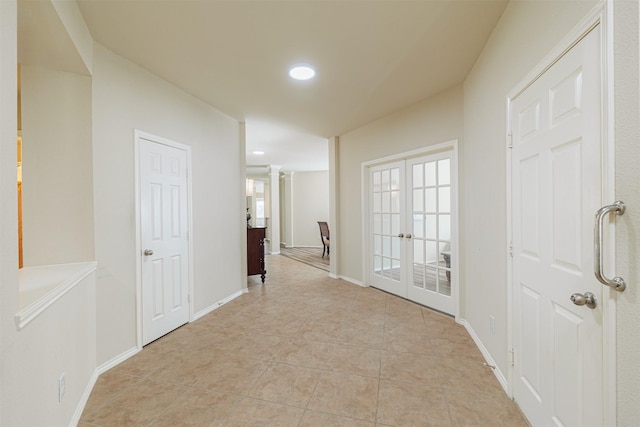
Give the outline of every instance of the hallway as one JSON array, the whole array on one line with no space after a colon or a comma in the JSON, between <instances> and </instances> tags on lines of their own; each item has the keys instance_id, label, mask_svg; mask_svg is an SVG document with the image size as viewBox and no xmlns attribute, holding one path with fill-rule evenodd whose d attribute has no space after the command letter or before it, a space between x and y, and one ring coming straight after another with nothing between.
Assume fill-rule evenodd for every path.
<instances>
[{"instance_id":1,"label":"hallway","mask_svg":"<svg viewBox=\"0 0 640 427\"><path fill-rule=\"evenodd\" d=\"M281 256L267 256L267 279L264 286L250 277L249 292L193 323L184 326L145 347L140 353L100 376L82 416L79 426L333 426L399 426L422 425L453 426L527 426L515 404L507 397L464 328L448 317L380 291L328 278L326 272Z\"/></svg>"}]
</instances>

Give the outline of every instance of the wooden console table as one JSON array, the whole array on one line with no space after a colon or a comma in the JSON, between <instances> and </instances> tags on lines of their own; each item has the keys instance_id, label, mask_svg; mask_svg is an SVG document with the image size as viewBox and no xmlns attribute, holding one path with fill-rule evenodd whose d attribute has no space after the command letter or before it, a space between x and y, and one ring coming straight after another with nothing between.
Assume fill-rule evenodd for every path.
<instances>
[{"instance_id":1,"label":"wooden console table","mask_svg":"<svg viewBox=\"0 0 640 427\"><path fill-rule=\"evenodd\" d=\"M264 255L264 240L266 233L266 228L247 228L247 258L248 276L260 274L261 276L262 283L264 283L266 273Z\"/></svg>"}]
</instances>

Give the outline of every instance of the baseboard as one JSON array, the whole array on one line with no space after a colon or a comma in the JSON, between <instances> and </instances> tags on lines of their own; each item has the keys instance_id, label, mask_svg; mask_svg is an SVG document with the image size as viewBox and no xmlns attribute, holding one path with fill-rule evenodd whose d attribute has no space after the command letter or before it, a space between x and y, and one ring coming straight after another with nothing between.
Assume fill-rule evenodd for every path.
<instances>
[{"instance_id":1,"label":"baseboard","mask_svg":"<svg viewBox=\"0 0 640 427\"><path fill-rule=\"evenodd\" d=\"M89 398L99 376L97 367L93 372L87 384L79 402L69 423L69 427L76 427L78 424L85 408Z\"/></svg>"},{"instance_id":2,"label":"baseboard","mask_svg":"<svg viewBox=\"0 0 640 427\"><path fill-rule=\"evenodd\" d=\"M341 275L340 275L336 277L340 279L362 287L365 287L362 282L347 276Z\"/></svg>"},{"instance_id":3,"label":"baseboard","mask_svg":"<svg viewBox=\"0 0 640 427\"><path fill-rule=\"evenodd\" d=\"M501 385L506 394L509 396L509 391L508 382L506 378L502 372L496 364L491 355L480 339L466 319L460 319L456 322L463 325L470 335L481 352L487 364L493 372L496 377Z\"/></svg>"},{"instance_id":4,"label":"baseboard","mask_svg":"<svg viewBox=\"0 0 640 427\"><path fill-rule=\"evenodd\" d=\"M278 252L269 252L270 255L279 255L280 253L280 251L276 251Z\"/></svg>"},{"instance_id":5,"label":"baseboard","mask_svg":"<svg viewBox=\"0 0 640 427\"><path fill-rule=\"evenodd\" d=\"M136 354L141 350L136 347L134 347L121 354L101 365L95 368L86 386L82 396L70 421L68 426L73 427L77 426L99 376L113 367L114 367Z\"/></svg>"},{"instance_id":6,"label":"baseboard","mask_svg":"<svg viewBox=\"0 0 640 427\"><path fill-rule=\"evenodd\" d=\"M333 279L339 279L338 275L331 273L329 273L329 277Z\"/></svg>"},{"instance_id":7,"label":"baseboard","mask_svg":"<svg viewBox=\"0 0 640 427\"><path fill-rule=\"evenodd\" d=\"M229 296L224 298L216 303L196 313L194 313L192 321L195 321L204 316L210 313L216 309L227 303L240 296L244 293L247 293L242 289Z\"/></svg>"},{"instance_id":8,"label":"baseboard","mask_svg":"<svg viewBox=\"0 0 640 427\"><path fill-rule=\"evenodd\" d=\"M142 350L136 346L124 352L110 360L100 365L96 368L98 375L100 375L123 362L129 358L133 356Z\"/></svg>"}]
</instances>

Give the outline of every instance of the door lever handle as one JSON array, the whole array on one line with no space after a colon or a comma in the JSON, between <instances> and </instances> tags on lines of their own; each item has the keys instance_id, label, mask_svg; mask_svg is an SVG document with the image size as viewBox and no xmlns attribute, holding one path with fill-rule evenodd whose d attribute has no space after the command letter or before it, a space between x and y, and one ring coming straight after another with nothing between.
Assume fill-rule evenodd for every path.
<instances>
[{"instance_id":1,"label":"door lever handle","mask_svg":"<svg viewBox=\"0 0 640 427\"><path fill-rule=\"evenodd\" d=\"M154 254L153 250L149 249L145 249L147 250L144 250L144 255L146 256L150 256Z\"/></svg>"}]
</instances>

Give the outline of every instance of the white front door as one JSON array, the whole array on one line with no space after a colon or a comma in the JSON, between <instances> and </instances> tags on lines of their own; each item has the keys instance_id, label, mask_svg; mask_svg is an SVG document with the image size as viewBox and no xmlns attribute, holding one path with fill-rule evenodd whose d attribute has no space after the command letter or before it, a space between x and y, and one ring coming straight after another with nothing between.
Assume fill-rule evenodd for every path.
<instances>
[{"instance_id":1,"label":"white front door","mask_svg":"<svg viewBox=\"0 0 640 427\"><path fill-rule=\"evenodd\" d=\"M602 287L594 277L593 221L595 212L603 203L602 191L601 132L602 109L601 92L600 27L598 26L565 54L524 91L513 100L510 115L512 128L513 256L513 315L515 356L514 377L514 397L533 426L601 426L605 424L603 417L603 307L607 302ZM592 292L598 301L595 308L574 305L570 300L571 294Z\"/></svg>"},{"instance_id":2,"label":"white front door","mask_svg":"<svg viewBox=\"0 0 640 427\"><path fill-rule=\"evenodd\" d=\"M434 154L376 165L368 167L368 197L369 279L372 286L449 314L456 314L456 290L452 264L455 260L455 218L454 153L451 148Z\"/></svg>"},{"instance_id":3,"label":"white front door","mask_svg":"<svg viewBox=\"0 0 640 427\"><path fill-rule=\"evenodd\" d=\"M142 337L143 345L155 340L189 321L189 308L188 289L189 277L188 212L187 151L146 139L140 138L139 142L140 200L142 260Z\"/></svg>"}]
</instances>

